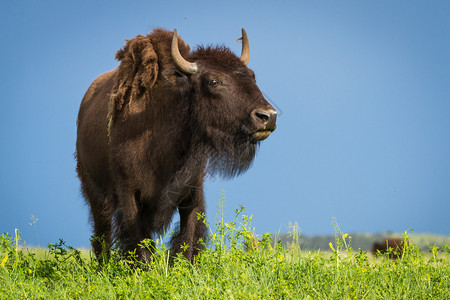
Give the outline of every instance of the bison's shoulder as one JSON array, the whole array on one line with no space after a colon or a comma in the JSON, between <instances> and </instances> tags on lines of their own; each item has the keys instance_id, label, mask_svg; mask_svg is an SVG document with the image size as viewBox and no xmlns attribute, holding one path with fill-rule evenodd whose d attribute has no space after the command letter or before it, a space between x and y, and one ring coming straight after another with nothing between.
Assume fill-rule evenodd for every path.
<instances>
[{"instance_id":1,"label":"bison's shoulder","mask_svg":"<svg viewBox=\"0 0 450 300\"><path fill-rule=\"evenodd\" d=\"M116 69L102 74L95 79L89 87L83 99L84 104L85 103L96 97L94 96L104 92L104 90L108 88L108 83L113 83L113 81L116 71ZM110 86L109 89L111 88Z\"/></svg>"}]
</instances>

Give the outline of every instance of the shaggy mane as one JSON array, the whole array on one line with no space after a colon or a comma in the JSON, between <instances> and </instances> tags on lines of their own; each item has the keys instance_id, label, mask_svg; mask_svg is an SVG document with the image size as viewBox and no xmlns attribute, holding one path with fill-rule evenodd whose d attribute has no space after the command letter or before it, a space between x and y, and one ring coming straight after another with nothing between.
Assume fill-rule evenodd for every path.
<instances>
[{"instance_id":1,"label":"shaggy mane","mask_svg":"<svg viewBox=\"0 0 450 300\"><path fill-rule=\"evenodd\" d=\"M195 61L207 60L210 65L216 66L220 66L228 70L233 70L241 68L245 68L245 66L237 56L227 47L222 45L216 46L209 45L205 46L199 45L194 52L192 52L188 59Z\"/></svg>"},{"instance_id":2,"label":"shaggy mane","mask_svg":"<svg viewBox=\"0 0 450 300\"><path fill-rule=\"evenodd\" d=\"M117 51L115 58L120 62L113 87L111 92L108 118L110 127L121 112L125 119L133 101L142 101L142 95L148 90L152 89L161 78L160 73L168 66L173 66L173 61L171 55L171 43L173 32L162 29L155 29L152 33L145 36L139 35L134 38L127 40L125 46ZM189 55L190 48L183 40L179 39L179 48L181 53L186 56Z\"/></svg>"}]
</instances>

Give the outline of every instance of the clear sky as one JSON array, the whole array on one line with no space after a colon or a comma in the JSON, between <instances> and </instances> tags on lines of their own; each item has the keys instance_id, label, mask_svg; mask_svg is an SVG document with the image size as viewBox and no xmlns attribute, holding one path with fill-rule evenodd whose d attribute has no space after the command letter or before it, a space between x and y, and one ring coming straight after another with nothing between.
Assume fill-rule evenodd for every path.
<instances>
[{"instance_id":1,"label":"clear sky","mask_svg":"<svg viewBox=\"0 0 450 300\"><path fill-rule=\"evenodd\" d=\"M118 66L113 56L124 44L124 39L151 32L156 27L175 29L192 48L200 44L224 44L240 55L240 44L236 43L241 27L246 27L250 43L250 67L255 71L259 87L279 111L278 128L261 146L251 169L239 177L227 181L210 177L205 184L209 221L214 222L221 190L225 189L225 220L231 220L240 203L252 214L257 233L288 231L289 222L297 222L303 234L333 234L332 217L336 218L343 232L402 232L411 228L416 231L450 235L450 1L381 1L192 1L163 1L159 4L150 4L157 1L2 1L0 5L0 84L1 90L0 141L0 234L19 228L28 244L47 246L61 238L76 247L88 247L91 232L88 220L88 209L83 200L75 170L76 119L80 102L90 83L100 74ZM38 219L32 227L32 215Z\"/></svg>"}]
</instances>

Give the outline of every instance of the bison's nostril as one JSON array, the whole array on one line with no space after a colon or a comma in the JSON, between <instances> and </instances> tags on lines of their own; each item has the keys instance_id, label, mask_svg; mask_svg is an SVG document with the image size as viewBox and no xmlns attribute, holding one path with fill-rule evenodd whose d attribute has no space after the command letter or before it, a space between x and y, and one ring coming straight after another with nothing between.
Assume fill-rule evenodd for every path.
<instances>
[{"instance_id":1,"label":"bison's nostril","mask_svg":"<svg viewBox=\"0 0 450 300\"><path fill-rule=\"evenodd\" d=\"M268 113L262 112L255 112L255 116L263 122L263 123L267 123L269 121L270 115Z\"/></svg>"},{"instance_id":2,"label":"bison's nostril","mask_svg":"<svg viewBox=\"0 0 450 300\"><path fill-rule=\"evenodd\" d=\"M253 119L255 124L259 129L257 130L266 130L273 131L276 127L276 121L277 113L274 109L270 109L268 110L254 110L253 113Z\"/></svg>"}]
</instances>

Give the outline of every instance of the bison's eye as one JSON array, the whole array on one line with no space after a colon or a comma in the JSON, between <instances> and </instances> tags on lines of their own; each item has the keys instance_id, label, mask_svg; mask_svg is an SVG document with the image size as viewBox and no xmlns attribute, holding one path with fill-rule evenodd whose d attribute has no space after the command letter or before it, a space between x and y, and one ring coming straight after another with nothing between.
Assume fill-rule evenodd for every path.
<instances>
[{"instance_id":1,"label":"bison's eye","mask_svg":"<svg viewBox=\"0 0 450 300\"><path fill-rule=\"evenodd\" d=\"M214 87L221 84L221 82L215 79L212 79L208 81L208 85L212 87Z\"/></svg>"}]
</instances>

